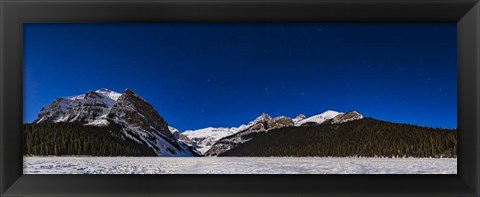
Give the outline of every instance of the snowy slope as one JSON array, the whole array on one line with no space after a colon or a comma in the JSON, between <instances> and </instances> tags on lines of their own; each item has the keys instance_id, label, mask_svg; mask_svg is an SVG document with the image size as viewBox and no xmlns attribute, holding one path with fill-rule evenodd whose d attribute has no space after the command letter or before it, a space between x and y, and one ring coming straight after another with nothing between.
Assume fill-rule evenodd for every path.
<instances>
[{"instance_id":1,"label":"snowy slope","mask_svg":"<svg viewBox=\"0 0 480 197\"><path fill-rule=\"evenodd\" d=\"M107 107L111 107L115 104L118 99L122 94L105 88L102 88L93 92L97 93L103 97L101 98L100 99L99 97L98 102L101 102L107 104ZM85 94L83 94L81 95L73 96L63 97L64 99L72 101L79 101L77 102L72 102L72 104L76 104L80 103L85 102Z\"/></svg>"},{"instance_id":2,"label":"snowy slope","mask_svg":"<svg viewBox=\"0 0 480 197\"><path fill-rule=\"evenodd\" d=\"M344 114L336 111L328 110L320 114L309 117L299 121L294 121L295 126L300 126L303 124L311 122L315 123L320 124L327 120L332 119L338 115L342 114Z\"/></svg>"},{"instance_id":3,"label":"snowy slope","mask_svg":"<svg viewBox=\"0 0 480 197\"><path fill-rule=\"evenodd\" d=\"M237 132L238 128L217 128L209 127L207 128L195 130L188 130L182 133L182 134L186 135L189 139L195 142L196 148L199 152L203 154L210 149L211 146L217 141L222 138L233 134Z\"/></svg>"},{"instance_id":4,"label":"snowy slope","mask_svg":"<svg viewBox=\"0 0 480 197\"><path fill-rule=\"evenodd\" d=\"M24 157L23 173L26 174L457 174L457 158L353 158L345 157L341 158L329 157L221 157L183 158L140 157Z\"/></svg>"},{"instance_id":5,"label":"snowy slope","mask_svg":"<svg viewBox=\"0 0 480 197\"><path fill-rule=\"evenodd\" d=\"M211 127L195 130L188 130L182 133L183 134L193 141L196 146L195 148L200 152L204 154L219 140L223 138L237 133L241 131L244 131L259 123L267 122L273 118L268 115L264 113L252 121L247 124L243 124L237 127L226 128L222 127L217 128Z\"/></svg>"}]
</instances>

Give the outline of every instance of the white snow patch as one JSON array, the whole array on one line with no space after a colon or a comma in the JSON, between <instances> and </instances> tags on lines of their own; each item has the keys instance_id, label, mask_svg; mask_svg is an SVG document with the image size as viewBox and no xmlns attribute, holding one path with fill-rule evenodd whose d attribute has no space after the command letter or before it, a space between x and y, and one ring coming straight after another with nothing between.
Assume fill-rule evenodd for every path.
<instances>
[{"instance_id":1,"label":"white snow patch","mask_svg":"<svg viewBox=\"0 0 480 197\"><path fill-rule=\"evenodd\" d=\"M107 126L109 125L109 121L105 119L98 119L94 120L88 123L84 124L86 126L98 126L102 127L103 126Z\"/></svg>"},{"instance_id":2,"label":"white snow patch","mask_svg":"<svg viewBox=\"0 0 480 197\"><path fill-rule=\"evenodd\" d=\"M340 114L344 114L336 111L328 110L324 112L323 113L306 118L300 121L293 122L295 126L299 126L305 123L310 122L314 122L320 124L327 120L331 119Z\"/></svg>"},{"instance_id":3,"label":"white snow patch","mask_svg":"<svg viewBox=\"0 0 480 197\"><path fill-rule=\"evenodd\" d=\"M103 89L96 90L95 92L100 94L113 100L113 101L117 101L118 99L122 94L105 88L101 88Z\"/></svg>"},{"instance_id":4,"label":"white snow patch","mask_svg":"<svg viewBox=\"0 0 480 197\"><path fill-rule=\"evenodd\" d=\"M171 132L173 134L177 132L180 133L180 130L177 129L171 126L168 126L168 128Z\"/></svg>"},{"instance_id":5,"label":"white snow patch","mask_svg":"<svg viewBox=\"0 0 480 197\"><path fill-rule=\"evenodd\" d=\"M110 108L116 103L118 99L122 94L105 88L104 88L94 91L99 94L103 97L100 101L100 102L104 103ZM85 94L80 95L63 97L61 97L67 101L68 102L62 102L61 104L62 108L65 107L70 107L75 104L77 105L84 102L85 98Z\"/></svg>"},{"instance_id":6,"label":"white snow patch","mask_svg":"<svg viewBox=\"0 0 480 197\"><path fill-rule=\"evenodd\" d=\"M222 138L233 134L237 132L238 132L238 128L217 128L209 127L207 128L195 130L188 130L182 133L183 134L193 141L196 142L198 147L196 149L202 154L203 154L208 151L215 142Z\"/></svg>"}]
</instances>

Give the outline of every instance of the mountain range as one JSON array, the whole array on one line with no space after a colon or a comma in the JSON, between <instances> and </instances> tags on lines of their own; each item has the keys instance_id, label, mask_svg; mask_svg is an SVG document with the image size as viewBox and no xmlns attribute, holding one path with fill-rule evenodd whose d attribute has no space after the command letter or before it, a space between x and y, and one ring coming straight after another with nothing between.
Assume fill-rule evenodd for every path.
<instances>
[{"instance_id":1,"label":"mountain range","mask_svg":"<svg viewBox=\"0 0 480 197\"><path fill-rule=\"evenodd\" d=\"M344 113L330 110L310 117L300 114L293 119L285 116L272 117L264 113L248 123L237 127L223 128L215 128L211 127L195 130L187 130L183 132L168 124L158 112L144 99L128 88L120 93L104 88L94 91L89 91L84 94L57 98L49 105L41 109L37 119L31 123L25 125L26 139L25 154L52 154L56 155L75 154L87 154L112 156L119 155L126 155L145 156L149 155L166 156L249 156L256 156L249 153L254 152L266 157L257 150L267 149L274 145L268 145L267 140L272 142L281 140L285 146L292 146L290 142L301 143L302 136L298 136L305 130L322 128L317 133L327 133L333 130L344 130L344 125L366 124L363 115L355 111ZM94 139L92 132L84 132L88 130L95 131L96 138L101 138L109 141L108 145L90 145L88 151L85 144L99 139ZM294 140L290 140L284 136L278 138L268 133L278 133L280 130L290 134ZM260 138L265 146L256 144L254 149L249 149L248 145L258 141ZM276 151L269 151L276 156L296 155L289 152L285 155L278 155ZM368 124L378 125L375 119L369 119ZM350 126L348 131L355 131L359 129ZM450 141L455 140L455 151L456 149L456 133L455 138L449 137ZM440 149L438 154L449 155ZM74 149L68 142L75 143ZM446 148L451 152L452 145ZM266 140L264 136L273 136ZM72 139L74 134L79 139ZM328 139L321 135L321 140ZM395 127L390 128L397 128L396 123L392 123ZM281 145L275 149L283 149ZM78 132L72 134L72 129ZM441 137L443 133L435 134ZM101 152L91 147L97 147ZM317 152L313 156L322 154ZM438 142L444 139L439 137ZM448 130L448 135L453 135ZM63 142L58 146L60 140Z\"/></svg>"}]
</instances>

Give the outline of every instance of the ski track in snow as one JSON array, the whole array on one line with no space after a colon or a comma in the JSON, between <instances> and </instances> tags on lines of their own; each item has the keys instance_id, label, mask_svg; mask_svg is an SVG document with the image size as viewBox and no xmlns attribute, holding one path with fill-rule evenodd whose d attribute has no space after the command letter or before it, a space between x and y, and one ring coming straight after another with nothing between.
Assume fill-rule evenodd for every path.
<instances>
[{"instance_id":1,"label":"ski track in snow","mask_svg":"<svg viewBox=\"0 0 480 197\"><path fill-rule=\"evenodd\" d=\"M24 174L457 174L457 158L338 158L320 157L318 158L308 157L201 157L95 157L24 157Z\"/></svg>"}]
</instances>

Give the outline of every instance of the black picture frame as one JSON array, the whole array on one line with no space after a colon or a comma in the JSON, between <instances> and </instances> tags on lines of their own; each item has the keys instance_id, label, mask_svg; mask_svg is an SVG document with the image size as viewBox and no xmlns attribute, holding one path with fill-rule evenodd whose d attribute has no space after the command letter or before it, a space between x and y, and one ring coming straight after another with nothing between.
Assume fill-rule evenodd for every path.
<instances>
[{"instance_id":1,"label":"black picture frame","mask_svg":"<svg viewBox=\"0 0 480 197\"><path fill-rule=\"evenodd\" d=\"M479 109L480 93L479 89L480 61L480 5L477 0L141 0L137 1L85 0L0 0L1 33L0 102L0 196L7 196L259 196L480 196L479 173ZM458 174L454 175L23 175L22 135L23 113L23 39L22 23L73 23L92 22L96 23L137 22L416 22L457 22L458 43Z\"/></svg>"}]
</instances>

